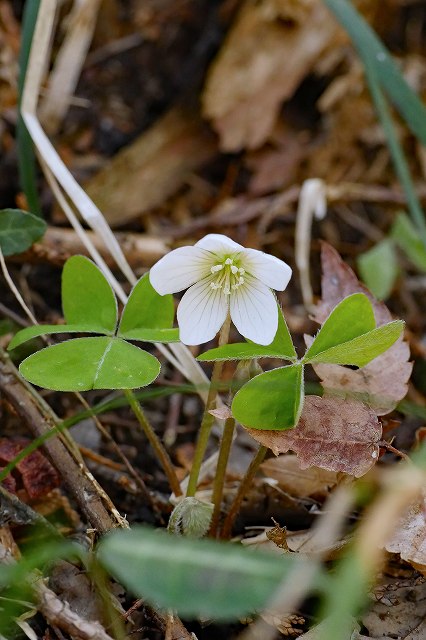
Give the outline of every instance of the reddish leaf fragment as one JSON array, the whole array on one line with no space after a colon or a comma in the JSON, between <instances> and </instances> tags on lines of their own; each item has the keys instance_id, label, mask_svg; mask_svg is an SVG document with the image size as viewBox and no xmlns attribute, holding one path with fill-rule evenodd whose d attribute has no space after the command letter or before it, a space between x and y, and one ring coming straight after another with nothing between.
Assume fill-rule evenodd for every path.
<instances>
[{"instance_id":1,"label":"reddish leaf fragment","mask_svg":"<svg viewBox=\"0 0 426 640\"><path fill-rule=\"evenodd\" d=\"M373 411L361 403L354 400L345 400L331 396L320 397L308 396L305 400L303 411L298 424L295 428L287 431L266 431L247 429L254 439L271 449L276 455L292 450L296 453L302 470L314 466L331 471L341 472L358 477L364 475L377 462L382 431L381 425Z\"/></svg>"},{"instance_id":2,"label":"reddish leaf fragment","mask_svg":"<svg viewBox=\"0 0 426 640\"><path fill-rule=\"evenodd\" d=\"M386 550L392 553L396 553L400 554L401 558L411 564L426 576L426 493L418 500L410 505L405 513L401 518L395 530L392 538L386 545Z\"/></svg>"},{"instance_id":3,"label":"reddish leaf fragment","mask_svg":"<svg viewBox=\"0 0 426 640\"><path fill-rule=\"evenodd\" d=\"M315 364L314 369L327 393L333 393L347 397L355 397L364 402L378 415L384 415L394 409L397 404L407 393L407 384L410 377L413 365L408 361L410 354L408 345L401 336L391 348L364 367L355 371L339 365ZM322 265L322 301L315 307L313 319L322 324L335 306L346 297L357 292L364 293L372 303L377 326L380 326L392 320L390 312L382 302L378 302L364 285L359 282L353 271L341 258L334 248L323 242L321 255Z\"/></svg>"},{"instance_id":4,"label":"reddish leaf fragment","mask_svg":"<svg viewBox=\"0 0 426 640\"><path fill-rule=\"evenodd\" d=\"M16 482L14 478L9 474L1 483L4 488L11 493L15 493L16 491ZM3 471L4 467L0 467L0 472Z\"/></svg>"},{"instance_id":5,"label":"reddish leaf fragment","mask_svg":"<svg viewBox=\"0 0 426 640\"><path fill-rule=\"evenodd\" d=\"M22 484L28 495L32 499L40 498L59 486L60 482L59 475L51 464L41 452L37 450L27 456L16 465L16 469L21 476ZM15 459L18 454L28 445L29 441L22 438L13 440L4 438L0 440L0 462L4 463L8 463Z\"/></svg>"}]
</instances>

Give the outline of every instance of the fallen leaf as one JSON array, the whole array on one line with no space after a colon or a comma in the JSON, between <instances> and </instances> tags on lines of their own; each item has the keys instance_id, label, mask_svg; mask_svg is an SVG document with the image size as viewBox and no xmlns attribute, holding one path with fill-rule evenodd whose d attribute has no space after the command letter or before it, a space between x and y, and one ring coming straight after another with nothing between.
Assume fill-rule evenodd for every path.
<instances>
[{"instance_id":1,"label":"fallen leaf","mask_svg":"<svg viewBox=\"0 0 426 640\"><path fill-rule=\"evenodd\" d=\"M401 558L411 564L419 571L426 575L426 493L419 500L411 504L405 513L401 518L390 541L386 545L386 550L392 553L396 553L400 554Z\"/></svg>"},{"instance_id":2,"label":"fallen leaf","mask_svg":"<svg viewBox=\"0 0 426 640\"><path fill-rule=\"evenodd\" d=\"M59 486L60 480L58 473L47 459L40 451L36 450L27 456L16 465L16 469L21 477L22 484L30 499L35 499L47 495L50 491ZM30 442L23 438L12 440L2 438L0 441L0 463L10 463Z\"/></svg>"},{"instance_id":3,"label":"fallen leaf","mask_svg":"<svg viewBox=\"0 0 426 640\"><path fill-rule=\"evenodd\" d=\"M351 398L355 397L365 403L378 415L384 415L392 411L407 392L407 385L413 366L408 360L410 354L408 345L401 336L392 347L361 369L353 370L338 365L316 364L313 367L327 393L331 393ZM364 293L372 303L377 327L393 320L390 312L382 302L378 302L363 284L359 282L353 271L341 258L335 249L323 242L321 255L322 265L322 301L316 305L312 319L322 324L336 305L347 296L359 292Z\"/></svg>"},{"instance_id":4,"label":"fallen leaf","mask_svg":"<svg viewBox=\"0 0 426 640\"><path fill-rule=\"evenodd\" d=\"M264 475L276 481L282 490L297 498L308 498L325 499L329 494L330 488L334 486L337 482L337 477L336 472L323 469L313 466L302 471L298 458L293 455L279 455L278 457L269 459L262 463L260 469Z\"/></svg>"},{"instance_id":5,"label":"fallen leaf","mask_svg":"<svg viewBox=\"0 0 426 640\"><path fill-rule=\"evenodd\" d=\"M262 0L255 3L248 2L244 4L228 37L210 71L203 97L203 110L206 117L211 120L220 137L222 150L237 151L245 147L253 149L261 146L271 133L283 101L291 97L300 83L317 63L319 54L326 48L338 30L337 24L322 3L317 0L305 0L297 3L302 13L289 15L289 0Z\"/></svg>"},{"instance_id":6,"label":"fallen leaf","mask_svg":"<svg viewBox=\"0 0 426 640\"><path fill-rule=\"evenodd\" d=\"M65 560L59 560L55 562L49 576L49 586L60 598L68 603L72 611L73 611L86 620L104 622L104 617L100 599L87 574L78 567Z\"/></svg>"},{"instance_id":7,"label":"fallen leaf","mask_svg":"<svg viewBox=\"0 0 426 640\"><path fill-rule=\"evenodd\" d=\"M362 624L368 631L369 637L378 638L400 638L406 640L424 640L426 629L426 582L420 578L414 577L408 580L391 580L375 589L373 596L376 600L362 618Z\"/></svg>"},{"instance_id":8,"label":"fallen leaf","mask_svg":"<svg viewBox=\"0 0 426 640\"><path fill-rule=\"evenodd\" d=\"M143 132L140 137L122 150L110 161L86 185L87 193L104 214L108 222L113 226L121 225L149 210L159 206L180 188L194 171L216 156L216 142L211 133L194 113L180 108L173 108L147 131Z\"/></svg>"},{"instance_id":9,"label":"fallen leaf","mask_svg":"<svg viewBox=\"0 0 426 640\"><path fill-rule=\"evenodd\" d=\"M341 472L358 477L364 475L377 461L379 453L378 443L381 438L382 430L381 425L373 411L366 406L354 400L328 396L322 398L315 396L307 396L305 402L301 417L297 426L293 429L286 431L267 431L247 429L254 439L271 449L276 455L293 450L298 457L301 469L315 466L332 471Z\"/></svg>"}]
</instances>

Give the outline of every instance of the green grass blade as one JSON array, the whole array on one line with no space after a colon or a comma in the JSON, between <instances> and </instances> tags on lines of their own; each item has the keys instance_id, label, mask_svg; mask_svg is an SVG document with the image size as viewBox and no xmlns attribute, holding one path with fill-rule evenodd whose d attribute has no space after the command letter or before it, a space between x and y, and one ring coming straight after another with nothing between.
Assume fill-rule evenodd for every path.
<instances>
[{"instance_id":1,"label":"green grass blade","mask_svg":"<svg viewBox=\"0 0 426 640\"><path fill-rule=\"evenodd\" d=\"M357 49L360 56L364 62L372 64L380 79L380 83L414 135L424 144L426 144L426 109L419 98L406 82L388 50L379 39L373 30L348 0L324 0L325 4L348 33Z\"/></svg>"},{"instance_id":2,"label":"green grass blade","mask_svg":"<svg viewBox=\"0 0 426 640\"><path fill-rule=\"evenodd\" d=\"M373 65L365 64L365 71L371 94L386 137L396 172L406 195L408 208L413 221L417 228L423 242L426 246L426 224L420 203L417 197L405 156L398 139L385 97L380 87L377 73Z\"/></svg>"},{"instance_id":3,"label":"green grass blade","mask_svg":"<svg viewBox=\"0 0 426 640\"><path fill-rule=\"evenodd\" d=\"M17 147L20 182L26 198L30 211L36 215L41 216L41 209L37 190L36 171L36 162L32 140L26 128L21 115L19 114L17 126ZM21 46L19 56L19 77L18 81L19 97L19 106L20 106L27 67L37 17L40 4L40 0L31 0L31 2L26 2L24 8L22 33Z\"/></svg>"}]
</instances>

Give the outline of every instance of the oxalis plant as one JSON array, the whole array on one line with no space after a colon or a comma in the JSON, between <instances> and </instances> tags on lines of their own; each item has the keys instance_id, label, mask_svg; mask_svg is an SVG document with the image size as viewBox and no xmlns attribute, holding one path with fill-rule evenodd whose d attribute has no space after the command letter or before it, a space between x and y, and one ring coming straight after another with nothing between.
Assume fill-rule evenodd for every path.
<instances>
[{"instance_id":1,"label":"oxalis plant","mask_svg":"<svg viewBox=\"0 0 426 640\"><path fill-rule=\"evenodd\" d=\"M355 293L342 300L331 312L314 338L307 338L308 347L302 358L297 354L282 311L273 292L285 290L291 276L291 268L279 259L256 250L245 248L222 235L210 234L194 245L174 250L160 260L135 286L119 319L114 293L100 270L87 258L76 255L66 262L62 276L62 301L65 324L30 327L19 332L9 345L10 350L35 336L62 333L96 334L90 337L79 337L46 347L25 359L20 366L20 372L30 382L47 389L82 392L93 389L122 390L164 469L177 504L170 518L169 530L173 535L135 528L131 531L114 532L101 541L98 555L103 565L132 590L158 606L175 609L187 616L209 616L219 619L232 619L262 607L299 560L252 554L233 546L193 539L204 536L228 538L242 500L267 450L264 445L259 448L242 480L234 501L223 520L221 510L225 476L236 421L258 432L287 431L296 427L304 405L304 370L307 365L322 363L362 367L392 346L402 333L404 323L399 320L376 327L372 305L364 293ZM200 355L197 360L214 362L206 406L202 419L185 496L166 450L149 423L132 390L154 382L160 371L159 360L139 346L140 342L171 342L180 340L191 346L211 341L218 334L218 346ZM197 496L198 479L215 416L225 420L210 503L202 502ZM223 363L229 360L236 361L235 375L229 390L229 406L218 405L217 391L224 386L221 379ZM263 373L258 362L263 358L283 359L284 365ZM174 306L172 294L186 289L177 309L178 328L173 328ZM229 344L231 321L246 341ZM215 574L215 579L199 581L204 571Z\"/></svg>"}]
</instances>

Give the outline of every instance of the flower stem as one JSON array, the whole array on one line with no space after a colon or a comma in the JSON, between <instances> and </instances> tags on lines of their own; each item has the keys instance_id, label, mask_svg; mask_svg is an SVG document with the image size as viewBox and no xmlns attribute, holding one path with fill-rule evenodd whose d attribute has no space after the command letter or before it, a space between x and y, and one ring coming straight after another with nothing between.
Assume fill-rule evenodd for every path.
<instances>
[{"instance_id":1,"label":"flower stem","mask_svg":"<svg viewBox=\"0 0 426 640\"><path fill-rule=\"evenodd\" d=\"M206 405L199 432L190 474L188 484L186 495L188 497L193 497L196 492L199 474L204 456L207 446L210 433L215 417L208 412L215 407L219 381L222 373L223 365L223 361L216 361L214 365ZM227 344L229 336L230 326L230 317L229 314L223 325L219 337L219 346Z\"/></svg>"},{"instance_id":2,"label":"flower stem","mask_svg":"<svg viewBox=\"0 0 426 640\"><path fill-rule=\"evenodd\" d=\"M172 492L177 496L182 496L182 491L176 473L169 456L163 445L147 419L141 407L134 394L131 390L125 389L123 391L137 419L152 447L168 479Z\"/></svg>"},{"instance_id":3,"label":"flower stem","mask_svg":"<svg viewBox=\"0 0 426 640\"><path fill-rule=\"evenodd\" d=\"M235 427L235 419L231 417L226 420L223 432L220 448L213 488L212 500L214 507L210 528L210 534L212 537L216 537L220 516L222 499L226 473L227 465L233 440L233 436Z\"/></svg>"},{"instance_id":4,"label":"flower stem","mask_svg":"<svg viewBox=\"0 0 426 640\"><path fill-rule=\"evenodd\" d=\"M239 488L225 520L221 533L221 538L229 538L231 535L234 522L240 508L242 502L249 488L260 465L263 461L268 450L266 446L261 446L252 460L240 484Z\"/></svg>"}]
</instances>

